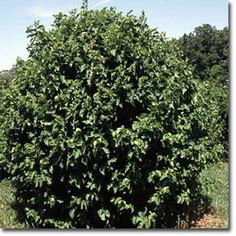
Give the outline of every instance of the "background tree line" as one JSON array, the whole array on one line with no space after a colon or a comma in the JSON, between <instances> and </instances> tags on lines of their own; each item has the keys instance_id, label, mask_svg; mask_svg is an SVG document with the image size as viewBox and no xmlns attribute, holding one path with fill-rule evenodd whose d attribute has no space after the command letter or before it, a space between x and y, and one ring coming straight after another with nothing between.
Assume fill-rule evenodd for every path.
<instances>
[{"instance_id":1,"label":"background tree line","mask_svg":"<svg viewBox=\"0 0 236 236\"><path fill-rule=\"evenodd\" d=\"M195 77L200 85L198 89L205 90L204 94L206 102L214 102L220 108L221 112L221 119L224 130L222 134L222 142L225 147L225 154L224 158L227 158L228 154L228 102L229 80L229 31L227 27L226 27L221 30L219 30L215 27L208 24L204 24L195 28L194 31L189 34L185 34L177 40L175 40L181 49L183 53L183 57L193 66L193 72Z\"/></svg>"}]
</instances>

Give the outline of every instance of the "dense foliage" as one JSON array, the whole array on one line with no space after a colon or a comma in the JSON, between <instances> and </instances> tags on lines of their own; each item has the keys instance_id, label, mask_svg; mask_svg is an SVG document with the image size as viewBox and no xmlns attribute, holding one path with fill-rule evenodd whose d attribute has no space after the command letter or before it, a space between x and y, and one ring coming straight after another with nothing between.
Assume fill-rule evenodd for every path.
<instances>
[{"instance_id":1,"label":"dense foliage","mask_svg":"<svg viewBox=\"0 0 236 236\"><path fill-rule=\"evenodd\" d=\"M1 100L3 96L3 94L5 90L6 89L10 86L11 80L12 82L15 77L15 68L13 67L12 69L8 70L6 70L0 71L0 102L1 104ZM2 166L0 164L0 180L5 177L6 172L4 171ZM1 117L1 113L0 115Z\"/></svg>"},{"instance_id":2,"label":"dense foliage","mask_svg":"<svg viewBox=\"0 0 236 236\"><path fill-rule=\"evenodd\" d=\"M211 113L209 107L201 96L201 90L193 79L192 70L181 57L181 53L174 43L167 41L163 34L149 28L144 14L138 18L129 13L125 16L112 8L98 11L73 11L70 15L56 14L52 28L48 30L38 23L28 29L30 43L28 47L29 57L27 61L18 61L16 68L17 78L5 93L1 106L0 163L18 185L18 193L24 203L27 220L30 226L67 228L84 227L133 227L144 228L173 226L193 201L198 190L198 179L200 171L210 162L214 162L222 152L222 146L218 141L218 130L208 129L209 125L217 125L218 107L213 104Z\"/></svg>"},{"instance_id":3,"label":"dense foliage","mask_svg":"<svg viewBox=\"0 0 236 236\"><path fill-rule=\"evenodd\" d=\"M229 76L229 31L227 27L221 30L218 30L214 27L208 24L204 24L204 25L196 27L194 31L188 35L184 34L181 38L177 40L179 46L183 52L183 56L193 67L193 71L194 75L201 83L201 87L205 86L205 88L208 92L204 94L204 98L208 98L211 102L215 102L221 111L219 115L222 118L219 121L223 127L222 135L220 139L224 145L225 149L225 157L228 153L228 98Z\"/></svg>"},{"instance_id":4,"label":"dense foliage","mask_svg":"<svg viewBox=\"0 0 236 236\"><path fill-rule=\"evenodd\" d=\"M8 70L0 71L0 94L1 92L1 91L9 87L9 86L11 82L15 77L15 68L13 67L12 69Z\"/></svg>"},{"instance_id":5,"label":"dense foliage","mask_svg":"<svg viewBox=\"0 0 236 236\"><path fill-rule=\"evenodd\" d=\"M182 51L183 51L184 55L194 67L194 73L199 79L204 80L208 80L212 79L222 85L228 85L229 77L228 61L229 53L229 32L227 27L221 30L218 30L214 27L208 24L204 24L204 25L196 27L194 31L188 35L184 34L178 41Z\"/></svg>"}]
</instances>

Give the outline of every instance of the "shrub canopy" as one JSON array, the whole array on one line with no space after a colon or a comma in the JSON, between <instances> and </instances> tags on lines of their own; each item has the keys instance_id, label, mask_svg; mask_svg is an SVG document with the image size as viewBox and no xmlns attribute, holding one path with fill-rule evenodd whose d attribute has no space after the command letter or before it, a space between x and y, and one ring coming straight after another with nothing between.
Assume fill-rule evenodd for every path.
<instances>
[{"instance_id":1,"label":"shrub canopy","mask_svg":"<svg viewBox=\"0 0 236 236\"><path fill-rule=\"evenodd\" d=\"M30 226L67 228L84 227L166 227L178 217L191 202L195 194L198 176L205 164L216 159L221 151L222 146L214 141L215 136L209 133L205 125L211 118L211 114L203 113L190 67L181 58L181 53L175 44L168 42L163 34L149 28L143 14L138 18L130 13L124 16L113 8L100 10L73 12L67 15L61 13L56 15L52 27L48 30L37 22L27 30L30 41L28 48L29 58L25 61L18 61L16 68L17 78L5 93L1 108L1 156L0 161L5 170L9 172L18 185L18 192L23 199L27 220Z\"/></svg>"}]
</instances>

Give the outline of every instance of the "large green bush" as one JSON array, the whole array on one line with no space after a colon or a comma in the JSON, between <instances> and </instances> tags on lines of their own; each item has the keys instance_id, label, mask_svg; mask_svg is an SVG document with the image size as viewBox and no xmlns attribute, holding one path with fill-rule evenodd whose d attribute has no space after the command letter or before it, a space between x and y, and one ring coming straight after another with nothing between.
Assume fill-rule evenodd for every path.
<instances>
[{"instance_id":1,"label":"large green bush","mask_svg":"<svg viewBox=\"0 0 236 236\"><path fill-rule=\"evenodd\" d=\"M52 28L48 30L38 23L27 30L31 41L28 47L29 57L27 61L17 61L17 78L5 94L1 108L1 164L11 175L18 187L18 193L24 204L27 221L31 226L68 228L81 227L137 227L141 228L173 226L192 202L197 190L199 173L209 161L213 162L221 152L222 147L212 139L204 123L212 118L211 114L201 110L199 98L191 69L181 57L181 53L175 45L167 41L163 34L149 28L144 15L138 18L129 13L126 17L112 8L98 11L73 11L70 15L56 14Z\"/></svg>"}]
</instances>

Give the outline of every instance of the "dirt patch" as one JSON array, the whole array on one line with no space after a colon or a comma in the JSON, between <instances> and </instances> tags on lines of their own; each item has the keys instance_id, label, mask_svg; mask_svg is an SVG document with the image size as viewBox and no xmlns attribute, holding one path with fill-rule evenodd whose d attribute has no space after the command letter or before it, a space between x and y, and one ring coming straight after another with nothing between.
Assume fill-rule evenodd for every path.
<instances>
[{"instance_id":1,"label":"dirt patch","mask_svg":"<svg viewBox=\"0 0 236 236\"><path fill-rule=\"evenodd\" d=\"M221 229L226 229L228 228L228 224L227 220L220 218L218 215L214 214L204 214L202 218L196 221L191 224L190 228L195 229L193 228L210 229L216 228Z\"/></svg>"}]
</instances>

